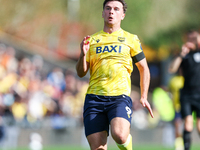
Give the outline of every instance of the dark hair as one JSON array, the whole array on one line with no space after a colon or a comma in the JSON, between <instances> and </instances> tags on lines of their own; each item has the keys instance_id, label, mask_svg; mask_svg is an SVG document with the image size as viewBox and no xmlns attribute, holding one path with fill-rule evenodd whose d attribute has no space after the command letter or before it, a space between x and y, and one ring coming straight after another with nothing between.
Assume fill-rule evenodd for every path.
<instances>
[{"instance_id":1,"label":"dark hair","mask_svg":"<svg viewBox=\"0 0 200 150\"><path fill-rule=\"evenodd\" d=\"M127 5L125 1L126 0L105 0L103 4L103 9L104 9L107 2L112 1L118 1L122 3L123 7L123 10L125 14L127 10Z\"/></svg>"},{"instance_id":2,"label":"dark hair","mask_svg":"<svg viewBox=\"0 0 200 150\"><path fill-rule=\"evenodd\" d=\"M194 44L195 44L196 48L200 47L198 45L198 40L199 32L197 30L193 29L189 29L188 31L187 29L186 36L186 42L190 42Z\"/></svg>"},{"instance_id":3,"label":"dark hair","mask_svg":"<svg viewBox=\"0 0 200 150\"><path fill-rule=\"evenodd\" d=\"M192 41L195 42L193 41L197 42L197 38L199 34L197 30L190 29L189 31L188 29L187 36L188 40Z\"/></svg>"}]
</instances>

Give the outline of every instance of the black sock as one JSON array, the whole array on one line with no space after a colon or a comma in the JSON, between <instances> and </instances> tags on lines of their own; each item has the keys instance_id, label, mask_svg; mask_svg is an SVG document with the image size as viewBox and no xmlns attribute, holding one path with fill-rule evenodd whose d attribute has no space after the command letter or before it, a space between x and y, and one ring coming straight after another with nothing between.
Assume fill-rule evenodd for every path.
<instances>
[{"instance_id":1,"label":"black sock","mask_svg":"<svg viewBox=\"0 0 200 150\"><path fill-rule=\"evenodd\" d=\"M184 130L183 137L185 150L189 150L190 149L191 141L191 134L190 136L191 132L187 132L189 131Z\"/></svg>"}]
</instances>

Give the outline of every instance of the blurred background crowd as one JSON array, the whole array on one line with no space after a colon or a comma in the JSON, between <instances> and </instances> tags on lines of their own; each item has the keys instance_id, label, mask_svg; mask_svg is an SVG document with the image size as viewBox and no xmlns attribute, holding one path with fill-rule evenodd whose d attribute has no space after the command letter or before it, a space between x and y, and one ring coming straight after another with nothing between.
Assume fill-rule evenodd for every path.
<instances>
[{"instance_id":1,"label":"blurred background crowd","mask_svg":"<svg viewBox=\"0 0 200 150\"><path fill-rule=\"evenodd\" d=\"M59 67L53 67L47 72L44 66L43 58L38 55L34 55L31 57L24 57L18 58L15 56L16 50L12 47L1 43L0 46L0 137L1 141L5 144L6 143L10 144L16 142L18 136L20 135L19 128L39 128L44 126L45 119L50 121L49 127L56 129L63 129L69 126L77 126L81 124L82 118L82 108L84 100L84 96L86 92L88 84L87 80L82 80L78 79L74 73L70 70L65 70ZM17 144L15 143L13 146Z\"/></svg>"}]
</instances>

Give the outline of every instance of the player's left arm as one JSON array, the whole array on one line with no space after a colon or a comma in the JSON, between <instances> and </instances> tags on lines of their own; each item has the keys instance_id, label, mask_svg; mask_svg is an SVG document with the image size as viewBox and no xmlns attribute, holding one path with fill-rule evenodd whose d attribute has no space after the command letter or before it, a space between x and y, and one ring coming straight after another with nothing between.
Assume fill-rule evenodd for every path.
<instances>
[{"instance_id":1,"label":"player's left arm","mask_svg":"<svg viewBox=\"0 0 200 150\"><path fill-rule=\"evenodd\" d=\"M139 71L140 75L140 80L141 96L140 103L144 106L142 107L146 107L147 108L149 112L153 119L154 116L150 105L147 99L148 95L149 86L150 82L150 74L146 59L147 58L143 58L143 59L135 63Z\"/></svg>"}]
</instances>

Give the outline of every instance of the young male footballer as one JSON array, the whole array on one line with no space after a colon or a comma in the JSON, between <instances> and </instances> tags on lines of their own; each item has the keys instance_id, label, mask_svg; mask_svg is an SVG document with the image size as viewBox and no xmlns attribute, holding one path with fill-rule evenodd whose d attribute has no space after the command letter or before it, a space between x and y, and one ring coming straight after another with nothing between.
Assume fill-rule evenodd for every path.
<instances>
[{"instance_id":1,"label":"young male footballer","mask_svg":"<svg viewBox=\"0 0 200 150\"><path fill-rule=\"evenodd\" d=\"M150 77L149 69L141 45L140 41L137 36L121 29L121 22L124 18L127 9L127 5L124 0L105 0L103 4L103 9L102 16L104 20L104 26L102 30L90 36L86 36L80 44L81 52L79 59L76 66L77 73L79 77L84 77L90 68L90 80L85 100L83 117L84 115L84 120L85 134L89 143L91 150L107 150L107 138L109 134L109 128L112 136L120 150L132 150L132 137L130 134L130 129L132 110L132 101L130 97L131 87L131 82L130 77L133 69L132 60L136 65L140 73L140 77L141 97L140 101L142 105L148 109L153 118L153 115L151 107L147 99Z\"/></svg>"}]
</instances>

